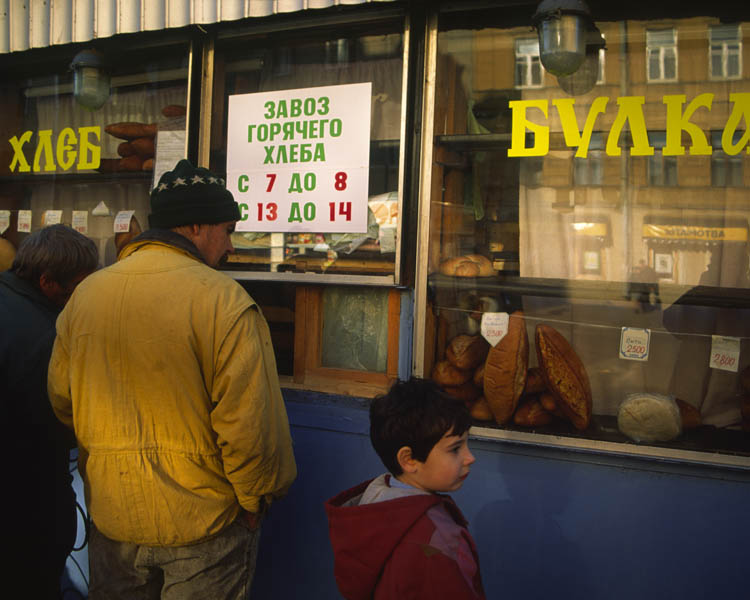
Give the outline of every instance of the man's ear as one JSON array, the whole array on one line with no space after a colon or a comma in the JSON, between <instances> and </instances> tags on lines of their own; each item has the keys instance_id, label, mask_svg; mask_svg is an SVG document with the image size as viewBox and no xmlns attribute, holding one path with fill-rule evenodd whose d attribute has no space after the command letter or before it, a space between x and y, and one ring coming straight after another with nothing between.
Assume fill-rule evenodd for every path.
<instances>
[{"instance_id":1,"label":"man's ear","mask_svg":"<svg viewBox=\"0 0 750 600\"><path fill-rule=\"evenodd\" d=\"M413 457L411 448L407 446L403 446L398 451L396 457L400 466L405 473L414 473L416 470L419 462Z\"/></svg>"},{"instance_id":2,"label":"man's ear","mask_svg":"<svg viewBox=\"0 0 750 600\"><path fill-rule=\"evenodd\" d=\"M59 295L63 291L59 283L50 278L47 273L43 273L39 279L39 288L44 296L49 299L53 299Z\"/></svg>"}]
</instances>

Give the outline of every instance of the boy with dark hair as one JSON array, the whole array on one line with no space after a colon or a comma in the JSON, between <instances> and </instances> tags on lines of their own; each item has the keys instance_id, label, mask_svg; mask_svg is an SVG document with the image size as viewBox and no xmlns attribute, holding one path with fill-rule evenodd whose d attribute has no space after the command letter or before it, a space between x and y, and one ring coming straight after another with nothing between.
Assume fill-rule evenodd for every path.
<instances>
[{"instance_id":1,"label":"boy with dark hair","mask_svg":"<svg viewBox=\"0 0 750 600\"><path fill-rule=\"evenodd\" d=\"M325 503L335 560L335 576L339 590L346 599L396 599L401 600L435 598L468 599L484 599L475 544L466 527L467 522L451 498L441 493L458 490L466 478L475 459L466 445L471 418L464 403L446 394L432 381L413 378L409 381L395 383L387 394L373 400L370 411L370 435L373 446L389 472L335 496Z\"/></svg>"}]
</instances>

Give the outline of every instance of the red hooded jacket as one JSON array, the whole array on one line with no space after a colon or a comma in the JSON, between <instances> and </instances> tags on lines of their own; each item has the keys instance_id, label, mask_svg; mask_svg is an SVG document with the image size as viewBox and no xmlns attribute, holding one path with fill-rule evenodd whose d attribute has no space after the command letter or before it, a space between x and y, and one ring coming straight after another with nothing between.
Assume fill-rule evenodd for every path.
<instances>
[{"instance_id":1,"label":"red hooded jacket","mask_svg":"<svg viewBox=\"0 0 750 600\"><path fill-rule=\"evenodd\" d=\"M449 598L453 600L484 600L475 544L466 527L467 523L457 506L450 497L401 486L390 486L391 475L382 475L339 494L325 503L335 560L334 571L339 591L348 600L417 600Z\"/></svg>"}]
</instances>

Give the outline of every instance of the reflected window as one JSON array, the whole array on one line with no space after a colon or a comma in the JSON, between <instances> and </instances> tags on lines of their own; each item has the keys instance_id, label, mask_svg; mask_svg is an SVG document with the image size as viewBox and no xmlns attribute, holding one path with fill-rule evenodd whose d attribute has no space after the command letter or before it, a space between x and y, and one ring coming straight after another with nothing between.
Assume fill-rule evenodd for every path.
<instances>
[{"instance_id":1,"label":"reflected window","mask_svg":"<svg viewBox=\"0 0 750 600\"><path fill-rule=\"evenodd\" d=\"M654 154L648 158L648 181L650 186L678 186L677 171L677 160L675 156L664 156L663 151L666 140L666 134L663 132L649 132L649 144L654 147Z\"/></svg>"},{"instance_id":2,"label":"reflected window","mask_svg":"<svg viewBox=\"0 0 750 600\"><path fill-rule=\"evenodd\" d=\"M602 132L593 132L591 138L589 146L589 150L586 158L574 158L574 184L586 186L598 186L603 184L604 158L604 141Z\"/></svg>"},{"instance_id":3,"label":"reflected window","mask_svg":"<svg viewBox=\"0 0 750 600\"><path fill-rule=\"evenodd\" d=\"M515 86L518 88L537 88L542 86L542 68L539 53L539 44L537 38L529 38L527 39L518 39L515 43Z\"/></svg>"},{"instance_id":4,"label":"reflected window","mask_svg":"<svg viewBox=\"0 0 750 600\"><path fill-rule=\"evenodd\" d=\"M718 131L713 131L711 136L713 151L711 157L711 182L712 186L723 187L741 187L743 184L743 161L741 153L734 155L730 155L724 152L722 145L722 132ZM737 131L733 137L733 143L737 144L744 134L744 132Z\"/></svg>"},{"instance_id":5,"label":"reflected window","mask_svg":"<svg viewBox=\"0 0 750 600\"><path fill-rule=\"evenodd\" d=\"M677 81L677 42L676 31L670 27L669 29L647 30L646 34L647 44L646 52L647 62L647 77L649 82L673 81Z\"/></svg>"},{"instance_id":6,"label":"reflected window","mask_svg":"<svg viewBox=\"0 0 750 600\"><path fill-rule=\"evenodd\" d=\"M742 46L739 25L718 25L709 27L709 75L711 79L739 79L742 74Z\"/></svg>"}]
</instances>

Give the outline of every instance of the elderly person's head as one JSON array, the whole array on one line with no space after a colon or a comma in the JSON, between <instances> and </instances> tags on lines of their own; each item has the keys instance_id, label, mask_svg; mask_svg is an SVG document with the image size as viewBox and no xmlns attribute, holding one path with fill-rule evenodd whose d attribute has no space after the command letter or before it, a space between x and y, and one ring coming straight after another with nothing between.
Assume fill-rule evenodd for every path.
<instances>
[{"instance_id":1,"label":"elderly person's head","mask_svg":"<svg viewBox=\"0 0 750 600\"><path fill-rule=\"evenodd\" d=\"M198 248L207 264L215 268L227 254L234 251L230 236L241 217L240 210L231 193L227 190L223 179L206 169L194 166L188 161L183 159L178 162L174 169L163 174L158 184L151 192L151 213L149 217L150 228L170 229L186 237Z\"/></svg>"},{"instance_id":2,"label":"elderly person's head","mask_svg":"<svg viewBox=\"0 0 750 600\"><path fill-rule=\"evenodd\" d=\"M79 282L98 268L98 253L95 243L87 237L67 226L59 224L49 226L33 232L21 242L10 269L18 277L28 282L37 288L54 304L60 307L64 306Z\"/></svg>"}]
</instances>

